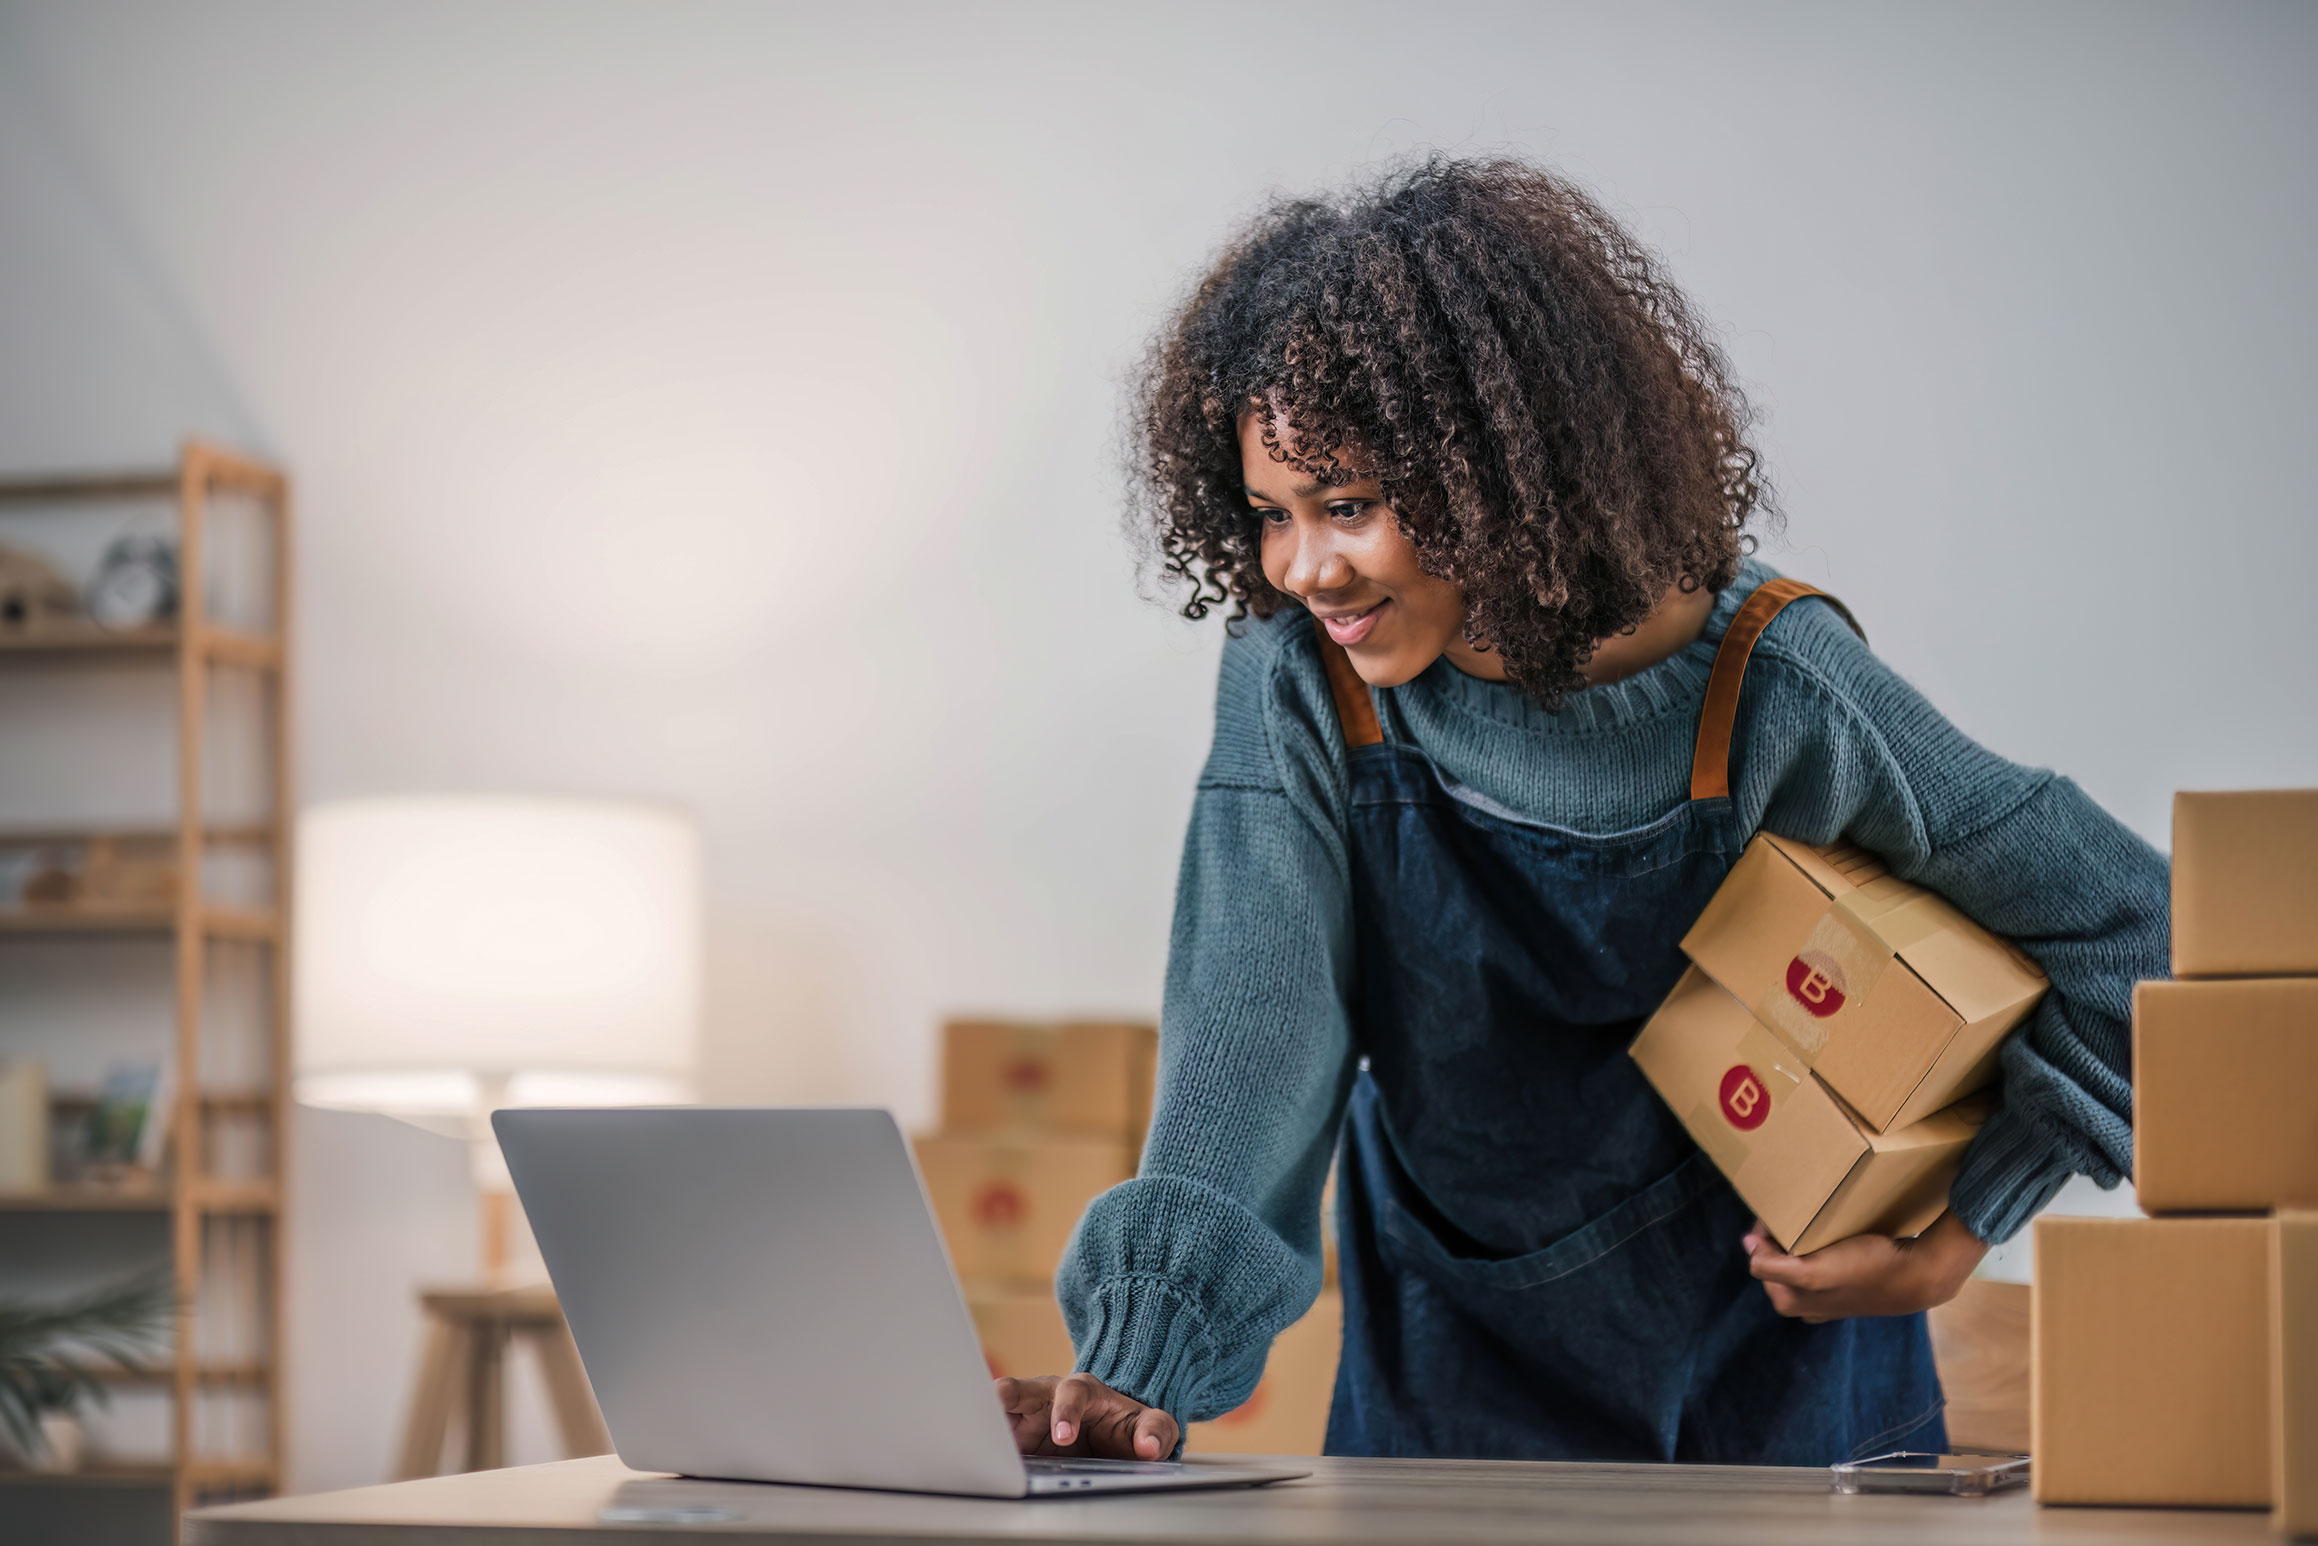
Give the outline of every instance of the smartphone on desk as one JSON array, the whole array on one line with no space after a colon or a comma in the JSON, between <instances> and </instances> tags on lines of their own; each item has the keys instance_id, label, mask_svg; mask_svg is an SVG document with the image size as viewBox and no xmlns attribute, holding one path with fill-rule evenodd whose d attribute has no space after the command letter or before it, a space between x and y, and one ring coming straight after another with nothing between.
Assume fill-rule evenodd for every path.
<instances>
[{"instance_id":1,"label":"smartphone on desk","mask_svg":"<svg viewBox=\"0 0 2318 1546\"><path fill-rule=\"evenodd\" d=\"M1980 1496L2025 1483L2030 1475L2030 1458L2025 1455L1963 1455L1922 1452L1896 1452L1832 1466L1834 1492L1845 1494L1900 1492Z\"/></svg>"}]
</instances>

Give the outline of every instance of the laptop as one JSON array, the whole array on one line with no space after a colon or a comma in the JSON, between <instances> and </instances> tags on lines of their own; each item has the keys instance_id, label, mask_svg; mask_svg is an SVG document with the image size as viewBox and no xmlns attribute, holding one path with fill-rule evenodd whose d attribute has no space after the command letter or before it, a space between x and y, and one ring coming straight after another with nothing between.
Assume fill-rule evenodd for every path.
<instances>
[{"instance_id":1,"label":"laptop","mask_svg":"<svg viewBox=\"0 0 2318 1546\"><path fill-rule=\"evenodd\" d=\"M1017 1450L907 1143L890 1114L880 1109L501 1109L491 1120L620 1459L631 1468L700 1477L1015 1498L1266 1484L1310 1473L1269 1467L1021 1456Z\"/></svg>"}]
</instances>

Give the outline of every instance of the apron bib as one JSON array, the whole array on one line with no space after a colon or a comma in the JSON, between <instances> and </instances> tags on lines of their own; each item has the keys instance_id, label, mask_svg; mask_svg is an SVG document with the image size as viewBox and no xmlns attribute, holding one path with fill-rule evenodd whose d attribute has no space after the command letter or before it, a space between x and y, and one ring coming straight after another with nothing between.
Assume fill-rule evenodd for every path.
<instances>
[{"instance_id":1,"label":"apron bib","mask_svg":"<svg viewBox=\"0 0 2318 1546\"><path fill-rule=\"evenodd\" d=\"M1745 846L1726 777L1740 684L1754 642L1778 611L1814 588L1775 578L1747 598L1720 645L1701 718L1689 801L1646 828L1600 837L1530 821L1450 779L1412 745L1386 737L1370 693L1339 646L1317 637L1349 748L1349 830L1356 958L1353 1021L1362 1062L1342 1126L1338 1181L1344 1341L1326 1448L1341 1455L1822 1465L1902 1447L1943 1448L1940 1394L1923 1315L1805 1324L1776 1314L1739 1244L1753 1216L1639 1073L1626 1047L1684 970L1679 941Z\"/></svg>"}]
</instances>

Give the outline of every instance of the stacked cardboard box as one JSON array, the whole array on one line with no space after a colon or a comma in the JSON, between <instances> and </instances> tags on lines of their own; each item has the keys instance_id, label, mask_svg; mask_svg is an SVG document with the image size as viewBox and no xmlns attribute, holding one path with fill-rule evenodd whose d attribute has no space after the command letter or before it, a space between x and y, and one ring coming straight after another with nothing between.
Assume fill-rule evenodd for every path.
<instances>
[{"instance_id":1,"label":"stacked cardboard box","mask_svg":"<svg viewBox=\"0 0 2318 1546\"><path fill-rule=\"evenodd\" d=\"M2134 995L2135 1183L2148 1220L2041 1219L2036 1227L2032 1421L2036 1495L2045 1502L2271 1507L2288 1533L2318 1532L2318 1210L2318 974L2318 791L2180 794L2174 806L2173 981L2140 983Z\"/></svg>"},{"instance_id":2,"label":"stacked cardboard box","mask_svg":"<svg viewBox=\"0 0 2318 1546\"><path fill-rule=\"evenodd\" d=\"M2033 1008L2048 984L2033 963L1931 892L1891 876L1879 859L1846 844L1813 847L1766 834L1753 840L1682 943L1693 966L1635 1041L1631 1053L1653 1085L1785 1248L1800 1255L1860 1232L1911 1236L1946 1208L1948 1187L1985 1112L1975 1093L1992 1081L2002 1038Z\"/></svg>"},{"instance_id":3,"label":"stacked cardboard box","mask_svg":"<svg viewBox=\"0 0 2318 1546\"><path fill-rule=\"evenodd\" d=\"M943 1027L942 1129L915 1141L918 1160L993 1374L1054 1375L1075 1369L1075 1353L1053 1290L1054 1273L1078 1219L1097 1194L1133 1176L1151 1112L1158 1038L1149 1025L1077 1022L1052 1024L960 1019ZM1333 1380L1341 1316L1333 1290L1274 1345L1264 1378L1239 1411L1192 1429L1187 1447L1285 1454L1318 1454Z\"/></svg>"},{"instance_id":4,"label":"stacked cardboard box","mask_svg":"<svg viewBox=\"0 0 2318 1546\"><path fill-rule=\"evenodd\" d=\"M918 1162L994 1373L1023 1375L1068 1372L1073 1354L1052 1295L1053 1277L1074 1226L1097 1194L1132 1177L1149 1115L1155 1071L1157 1033L1147 1025L1124 1023L1017 1023L961 1019L943 1027L940 1131L916 1139Z\"/></svg>"}]
</instances>

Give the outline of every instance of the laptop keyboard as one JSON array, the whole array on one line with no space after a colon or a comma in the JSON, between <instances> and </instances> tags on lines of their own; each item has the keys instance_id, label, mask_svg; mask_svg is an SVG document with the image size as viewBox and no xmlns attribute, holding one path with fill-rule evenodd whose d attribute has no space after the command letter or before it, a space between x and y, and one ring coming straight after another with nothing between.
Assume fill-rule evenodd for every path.
<instances>
[{"instance_id":1,"label":"laptop keyboard","mask_svg":"<svg viewBox=\"0 0 2318 1546\"><path fill-rule=\"evenodd\" d=\"M1127 1475L1169 1475L1186 1469L1181 1463L1161 1461L1147 1462L1081 1457L1045 1456L1023 1456L1025 1471L1032 1475L1112 1474Z\"/></svg>"}]
</instances>

